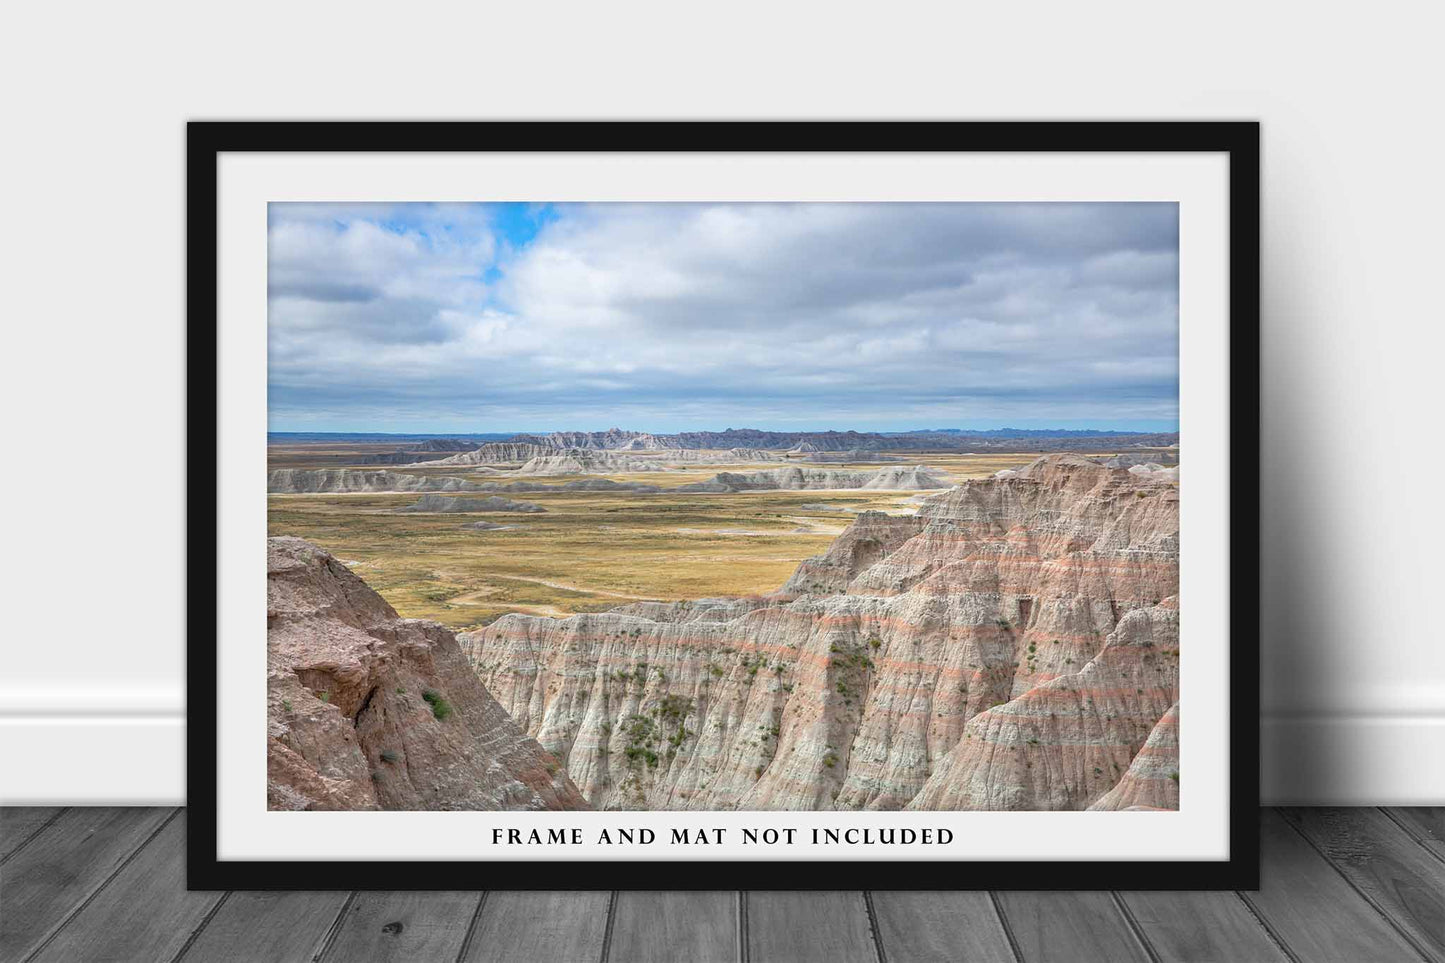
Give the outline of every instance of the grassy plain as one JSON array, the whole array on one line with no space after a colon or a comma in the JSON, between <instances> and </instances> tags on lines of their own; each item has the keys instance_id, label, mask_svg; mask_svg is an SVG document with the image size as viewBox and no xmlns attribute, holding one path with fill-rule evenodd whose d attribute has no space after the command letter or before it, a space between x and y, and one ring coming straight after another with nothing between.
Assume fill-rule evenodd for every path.
<instances>
[{"instance_id":1,"label":"grassy plain","mask_svg":"<svg viewBox=\"0 0 1445 963\"><path fill-rule=\"evenodd\" d=\"M636 598L667 600L766 593L782 586L800 560L822 552L858 511L873 509L897 513L914 510L919 493L891 491L787 491L724 495L657 492L537 492L502 494L545 507L546 513L424 514L395 512L418 497L406 494L268 495L269 533L301 536L341 557L404 616L433 619L459 630L483 625L508 612L558 616L610 608ZM975 455L899 452L903 464L927 464L959 480L1025 465L1036 456L1028 453ZM747 471L772 465L690 467L687 471L622 474L607 477L671 488L725 471ZM341 467L346 454L329 447L308 460L298 446L287 446L271 467ZM478 481L508 481L465 469L433 469L407 465L386 468L412 474L452 474ZM508 527L496 531L466 527L479 519ZM562 484L572 477L527 478L545 484ZM816 466L872 470L882 464Z\"/></svg>"},{"instance_id":2,"label":"grassy plain","mask_svg":"<svg viewBox=\"0 0 1445 963\"><path fill-rule=\"evenodd\" d=\"M404 616L434 619L455 628L475 627L511 610L553 616L609 608L634 598L675 599L760 593L781 587L800 560L823 551L853 514L802 507L823 504L899 511L910 493L767 492L734 495L598 493L516 494L548 510L541 514L395 514L395 510L416 501L414 495L269 495L269 532L299 535L343 558ZM480 519L510 527L500 530L477 530L465 526Z\"/></svg>"}]
</instances>

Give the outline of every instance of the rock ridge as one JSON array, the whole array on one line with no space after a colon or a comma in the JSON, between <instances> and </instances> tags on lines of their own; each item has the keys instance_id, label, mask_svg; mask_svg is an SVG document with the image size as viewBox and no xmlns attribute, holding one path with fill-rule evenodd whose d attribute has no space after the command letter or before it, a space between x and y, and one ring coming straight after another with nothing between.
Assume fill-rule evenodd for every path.
<instances>
[{"instance_id":1,"label":"rock ridge","mask_svg":"<svg viewBox=\"0 0 1445 963\"><path fill-rule=\"evenodd\" d=\"M951 483L941 474L924 466L882 468L874 471L860 471L820 468L807 465L793 465L786 467L745 473L721 472L709 481L691 483L672 489L679 492L731 493L772 490L827 490L852 489L879 490L919 490L947 488Z\"/></svg>"},{"instance_id":2,"label":"rock ridge","mask_svg":"<svg viewBox=\"0 0 1445 963\"><path fill-rule=\"evenodd\" d=\"M267 806L273 810L529 810L590 808L557 759L521 730L469 669L453 634L437 623L403 618L334 556L299 538L274 537L267 539Z\"/></svg>"},{"instance_id":3,"label":"rock ridge","mask_svg":"<svg viewBox=\"0 0 1445 963\"><path fill-rule=\"evenodd\" d=\"M1162 765L1177 776L1178 632L1178 488L1073 455L1050 455L1007 477L969 481L924 500L913 517L863 512L823 555L805 561L777 594L750 598L641 603L560 619L513 614L459 639L475 671L516 722L558 758L593 806L608 809L1068 809L1178 806L1157 776Z\"/></svg>"},{"instance_id":4,"label":"rock ridge","mask_svg":"<svg viewBox=\"0 0 1445 963\"><path fill-rule=\"evenodd\" d=\"M271 493L351 493L486 491L486 485L457 478L414 475L387 471L340 469L277 469L268 473L267 491Z\"/></svg>"}]
</instances>

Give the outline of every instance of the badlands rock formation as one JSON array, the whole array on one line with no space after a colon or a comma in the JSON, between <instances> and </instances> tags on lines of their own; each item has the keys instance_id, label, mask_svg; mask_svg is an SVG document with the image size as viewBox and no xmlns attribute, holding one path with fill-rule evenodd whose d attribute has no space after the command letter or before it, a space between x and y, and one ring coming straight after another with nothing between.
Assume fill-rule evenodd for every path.
<instances>
[{"instance_id":1,"label":"badlands rock formation","mask_svg":"<svg viewBox=\"0 0 1445 963\"><path fill-rule=\"evenodd\" d=\"M1001 429L981 432L946 429L884 434L871 432L841 431L781 432L756 429L728 429L724 431L690 431L670 435L613 429L603 432L555 432L547 435L521 434L510 437L507 442L545 446L556 449L575 448L626 451L660 451L674 449L765 449L774 451L821 452L916 449L1023 451L1098 451L1101 447L1166 446L1178 443L1178 433L1125 434L1117 432Z\"/></svg>"},{"instance_id":2,"label":"badlands rock formation","mask_svg":"<svg viewBox=\"0 0 1445 963\"><path fill-rule=\"evenodd\" d=\"M531 481L501 482L474 482L448 476L423 476L380 471L278 469L268 474L268 492L277 493L495 492L611 491L644 493L661 491L658 486L634 482L618 482L603 478L579 479L563 483L547 483Z\"/></svg>"},{"instance_id":3,"label":"badlands rock formation","mask_svg":"<svg viewBox=\"0 0 1445 963\"><path fill-rule=\"evenodd\" d=\"M267 805L272 810L495 810L585 809L589 807L556 759L517 727L468 668L452 634L436 623L399 618L393 609L334 557L299 538L268 538Z\"/></svg>"},{"instance_id":4,"label":"badlands rock formation","mask_svg":"<svg viewBox=\"0 0 1445 963\"><path fill-rule=\"evenodd\" d=\"M721 432L703 431L682 433L664 437L675 438L685 448L733 448L812 451L840 451L858 448L888 448L913 447L908 441L899 442L880 434L851 431L781 432L753 429L728 429Z\"/></svg>"},{"instance_id":5,"label":"badlands rock formation","mask_svg":"<svg viewBox=\"0 0 1445 963\"><path fill-rule=\"evenodd\" d=\"M694 464L712 465L733 464L750 464L764 462L778 462L787 460L785 453L756 449L732 448L723 450L681 449L669 451L662 457L662 461L669 465L682 466Z\"/></svg>"},{"instance_id":6,"label":"badlands rock formation","mask_svg":"<svg viewBox=\"0 0 1445 963\"><path fill-rule=\"evenodd\" d=\"M422 476L383 471L369 471L338 469L306 470L301 469L277 469L268 473L267 491L273 493L357 493L487 491L484 485L455 478Z\"/></svg>"},{"instance_id":7,"label":"badlands rock formation","mask_svg":"<svg viewBox=\"0 0 1445 963\"><path fill-rule=\"evenodd\" d=\"M510 442L491 442L469 451L427 462L428 467L449 466L467 466L522 463L536 457L552 453L553 449L547 446L534 444Z\"/></svg>"},{"instance_id":8,"label":"badlands rock formation","mask_svg":"<svg viewBox=\"0 0 1445 963\"><path fill-rule=\"evenodd\" d=\"M927 527L927 521L920 516L895 516L875 511L866 511L857 515L853 522L830 546L826 553L803 561L782 589L784 595L828 594L844 592L865 572L870 573L870 580L876 582L889 568L885 565L877 571L872 570Z\"/></svg>"},{"instance_id":9,"label":"badlands rock formation","mask_svg":"<svg viewBox=\"0 0 1445 963\"><path fill-rule=\"evenodd\" d=\"M682 447L675 436L657 435L645 432L629 431L613 428L603 432L563 431L540 435L525 434L515 436L509 441L536 445L556 449L619 450L632 451L659 450Z\"/></svg>"},{"instance_id":10,"label":"badlands rock formation","mask_svg":"<svg viewBox=\"0 0 1445 963\"><path fill-rule=\"evenodd\" d=\"M1146 463L1132 466L1127 469L1130 473L1144 481L1155 483L1172 484L1178 483L1180 470L1179 466L1168 467L1155 463Z\"/></svg>"},{"instance_id":11,"label":"badlands rock formation","mask_svg":"<svg viewBox=\"0 0 1445 963\"><path fill-rule=\"evenodd\" d=\"M432 451L407 450L360 456L355 458L352 463L359 465L387 465L391 466L412 465L417 463L431 461L445 456Z\"/></svg>"},{"instance_id":12,"label":"badlands rock formation","mask_svg":"<svg viewBox=\"0 0 1445 963\"><path fill-rule=\"evenodd\" d=\"M1133 452L1117 454L1102 462L1106 467L1115 468L1128 468L1153 464L1157 466L1177 466L1179 462L1179 455L1177 451L1147 451L1145 452Z\"/></svg>"},{"instance_id":13,"label":"badlands rock formation","mask_svg":"<svg viewBox=\"0 0 1445 963\"><path fill-rule=\"evenodd\" d=\"M356 459L356 464L375 464L396 465L411 464L444 457L447 453L468 451L477 446L477 442L460 439L430 439L412 445L408 445L393 452L364 456Z\"/></svg>"},{"instance_id":14,"label":"badlands rock formation","mask_svg":"<svg viewBox=\"0 0 1445 963\"><path fill-rule=\"evenodd\" d=\"M711 481L692 483L673 489L680 492L700 492L729 493L770 490L821 490L844 489L911 490L947 488L950 484L943 476L924 466L886 468L871 472L816 468L794 466L748 473L723 472L716 475Z\"/></svg>"},{"instance_id":15,"label":"badlands rock formation","mask_svg":"<svg viewBox=\"0 0 1445 963\"><path fill-rule=\"evenodd\" d=\"M770 597L641 604L561 620L512 614L460 639L475 670L516 722L559 758L594 807L617 809L1072 809L1178 805L1157 774L1177 771L1179 491L1075 456L1055 454L1010 478L971 481L924 500L916 516L860 515L825 555L803 563L783 591Z\"/></svg>"},{"instance_id":16,"label":"badlands rock formation","mask_svg":"<svg viewBox=\"0 0 1445 963\"><path fill-rule=\"evenodd\" d=\"M428 439L418 443L414 446L414 450L421 452L462 452L470 450L476 446L476 441L459 438L440 438L438 439Z\"/></svg>"},{"instance_id":17,"label":"badlands rock formation","mask_svg":"<svg viewBox=\"0 0 1445 963\"><path fill-rule=\"evenodd\" d=\"M490 496L482 499L433 495L423 495L416 503L396 510L400 512L450 513L501 512L541 513L547 510L533 503L512 500L496 496Z\"/></svg>"},{"instance_id":18,"label":"badlands rock formation","mask_svg":"<svg viewBox=\"0 0 1445 963\"><path fill-rule=\"evenodd\" d=\"M1117 785L1091 806L1091 810L1154 809L1175 810L1179 809L1179 707L1177 702L1156 725L1144 745L1135 756L1124 776Z\"/></svg>"},{"instance_id":19,"label":"badlands rock formation","mask_svg":"<svg viewBox=\"0 0 1445 963\"><path fill-rule=\"evenodd\" d=\"M534 457L517 469L516 474L536 476L553 475L633 473L666 470L659 461L621 454L611 451L580 448L558 450L553 453Z\"/></svg>"}]
</instances>

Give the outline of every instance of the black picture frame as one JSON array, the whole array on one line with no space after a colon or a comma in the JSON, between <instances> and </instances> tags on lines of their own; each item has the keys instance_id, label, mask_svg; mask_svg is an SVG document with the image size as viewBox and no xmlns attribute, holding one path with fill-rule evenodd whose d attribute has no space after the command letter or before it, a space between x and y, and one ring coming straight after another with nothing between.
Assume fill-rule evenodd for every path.
<instances>
[{"instance_id":1,"label":"black picture frame","mask_svg":"<svg viewBox=\"0 0 1445 963\"><path fill-rule=\"evenodd\" d=\"M675 889L857 889L980 889L1003 890L1134 889L1258 889L1259 872L1259 487L1259 124L1247 121L1158 122L194 122L187 125L187 552L187 699L188 889L283 890L302 889L471 890L489 878L476 870L505 868L508 889L554 889L560 878L568 889L655 889L657 861L571 863L561 878L555 862L495 861L220 861L217 857L217 595L218 509L214 493L218 466L218 157L227 152L713 151L718 152L1205 152L1229 155L1230 565L1230 853L1228 861L965 861L941 863L776 861L709 862L705 874L668 873Z\"/></svg>"}]
</instances>

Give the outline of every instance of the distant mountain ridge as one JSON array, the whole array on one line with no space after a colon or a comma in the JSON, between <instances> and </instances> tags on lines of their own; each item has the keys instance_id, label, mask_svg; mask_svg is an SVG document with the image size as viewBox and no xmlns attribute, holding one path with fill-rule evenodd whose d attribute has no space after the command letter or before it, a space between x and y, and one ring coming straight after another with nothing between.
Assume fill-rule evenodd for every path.
<instances>
[{"instance_id":1,"label":"distant mountain ridge","mask_svg":"<svg viewBox=\"0 0 1445 963\"><path fill-rule=\"evenodd\" d=\"M436 441L454 440L476 444L509 438L515 432L489 433L452 433L448 432L420 433L356 432L293 432L271 431L267 433L268 443L317 443L334 442L393 443L417 446Z\"/></svg>"},{"instance_id":2,"label":"distant mountain ridge","mask_svg":"<svg viewBox=\"0 0 1445 963\"><path fill-rule=\"evenodd\" d=\"M1152 433L1127 430L1099 429L1026 429L1005 427L996 429L968 429L946 428L919 429L901 432L884 432L885 435L899 434L910 435L949 434L976 437L997 437L1018 438L1041 437L1104 437L1127 436Z\"/></svg>"},{"instance_id":3,"label":"distant mountain ridge","mask_svg":"<svg viewBox=\"0 0 1445 963\"><path fill-rule=\"evenodd\" d=\"M1057 451L1097 448L1097 440L1107 439L1111 446L1162 447L1178 443L1179 433L1070 430L999 429L984 431L945 429L890 433L846 431L784 432L748 428L663 434L615 429L599 432L554 432L547 434L519 434L506 439L509 444L566 449L587 449L625 451L652 451L678 449L756 449L816 452L870 451L927 448L961 449L972 448L1017 448L1020 441L1030 448L1040 444Z\"/></svg>"},{"instance_id":4,"label":"distant mountain ridge","mask_svg":"<svg viewBox=\"0 0 1445 963\"><path fill-rule=\"evenodd\" d=\"M1088 452L1104 447L1130 448L1168 447L1179 443L1179 432L1136 432L1102 429L926 429L899 432L817 431L784 432L752 428L658 433L611 428L605 431L555 431L550 433L401 435L354 433L268 433L268 444L320 444L328 442L396 442L396 451L357 455L350 463L362 465L407 465L427 462L461 465L530 460L550 452L572 451L658 452L663 451L731 450L734 455L749 451L789 452L808 456L849 453L856 458L867 452L931 449L946 451L975 451Z\"/></svg>"}]
</instances>

